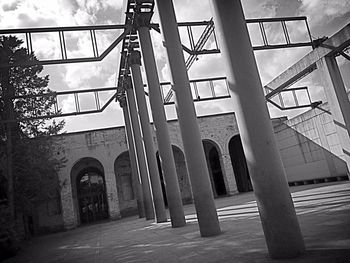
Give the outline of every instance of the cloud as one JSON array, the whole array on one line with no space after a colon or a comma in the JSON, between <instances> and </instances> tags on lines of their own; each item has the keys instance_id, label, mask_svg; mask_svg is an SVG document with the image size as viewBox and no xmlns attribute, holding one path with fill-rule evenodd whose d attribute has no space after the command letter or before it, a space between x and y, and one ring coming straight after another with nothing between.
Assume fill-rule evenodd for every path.
<instances>
[{"instance_id":1,"label":"cloud","mask_svg":"<svg viewBox=\"0 0 350 263\"><path fill-rule=\"evenodd\" d=\"M20 1L16 0L3 0L1 4L1 9L4 11L8 11L15 10Z\"/></svg>"},{"instance_id":2,"label":"cloud","mask_svg":"<svg viewBox=\"0 0 350 263\"><path fill-rule=\"evenodd\" d=\"M68 96L60 101L60 97L58 98L59 102L59 107L62 111L62 113L70 113L75 111L76 110L75 106L75 102L74 97L73 95L68 95Z\"/></svg>"},{"instance_id":3,"label":"cloud","mask_svg":"<svg viewBox=\"0 0 350 263\"><path fill-rule=\"evenodd\" d=\"M85 25L100 24L120 24L120 16L126 10L121 10L123 2L122 0L52 0L48 1L40 0L2 0L0 4L0 19L2 28ZM253 18L307 15L311 32L317 35L322 35L336 32L336 30L349 21L350 2L346 0L290 0L286 1L276 0L243 0L242 4L246 18ZM51 77L50 86L56 90L101 87L115 85L115 74L118 70L120 51L116 49L100 63L83 63L60 66L51 66L44 69ZM273 51L255 52L255 54L263 84L268 82L290 66L310 50L306 48ZM196 21L209 20L212 16L208 0L175 0L174 2L176 14L178 21ZM226 73L220 55L205 55L196 60L189 72L190 79L222 76ZM76 123L82 120L82 117L71 118L67 123L67 130L88 129L122 122L118 104L114 103L108 109L108 113L115 114L112 119L107 113L87 117L94 121L84 122L84 126L77 127ZM66 39L69 48L68 57L81 57L92 56L92 50L89 33L81 33L67 34ZM36 40L33 44L38 57L61 57L57 34L37 35L32 39ZM159 75L160 81L170 81L170 72L166 57L166 52L163 46L161 34L151 30L153 44ZM215 100L208 103L202 102L196 104L198 114L223 112L232 110L231 100ZM121 32L96 32L99 54ZM307 85L312 88L311 93L312 98L317 98L321 96L322 85L317 82L317 76L304 80L296 85ZM291 38L298 40L305 36L305 26L301 24L287 24ZM279 41L281 37L277 28L270 27L269 34L271 41ZM65 110L74 110L74 99L66 98L63 104ZM349 64L344 59L338 58L341 68L346 74ZM286 115L286 112L281 112L274 108L270 108L272 114ZM153 22L159 22L156 8ZM168 111L174 111L174 106L168 106ZM194 33L199 35L202 29ZM184 44L186 36L182 35ZM253 37L258 38L257 34ZM176 115L172 112L172 116Z\"/></svg>"},{"instance_id":4,"label":"cloud","mask_svg":"<svg viewBox=\"0 0 350 263\"><path fill-rule=\"evenodd\" d=\"M350 11L350 2L347 0L331 0L333 1L325 0L299 0L302 4L300 8L301 12L301 13L305 13L308 14L313 17L313 22L315 23L322 20L327 19L332 19L336 17L339 17L345 14Z\"/></svg>"},{"instance_id":5,"label":"cloud","mask_svg":"<svg viewBox=\"0 0 350 263\"><path fill-rule=\"evenodd\" d=\"M72 6L71 1L65 0L51 0L49 5L46 0L25 0L20 1L14 1L7 6L12 8L5 9L3 4L0 13L1 18L2 28L34 27L43 26L55 26L59 25L61 26L74 24L74 20L72 16L74 11Z\"/></svg>"}]
</instances>

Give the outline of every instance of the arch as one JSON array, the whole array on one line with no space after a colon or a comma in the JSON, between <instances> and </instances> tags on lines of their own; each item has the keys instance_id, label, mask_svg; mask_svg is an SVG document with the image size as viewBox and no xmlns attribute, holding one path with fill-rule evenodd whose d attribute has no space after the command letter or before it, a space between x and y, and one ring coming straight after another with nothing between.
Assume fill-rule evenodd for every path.
<instances>
[{"instance_id":1,"label":"arch","mask_svg":"<svg viewBox=\"0 0 350 263\"><path fill-rule=\"evenodd\" d=\"M130 160L129 151L125 151L119 155L116 159L114 163L114 169L116 178L116 182L120 211L122 217L137 214L136 196L135 191L132 173L131 163Z\"/></svg>"},{"instance_id":2,"label":"arch","mask_svg":"<svg viewBox=\"0 0 350 263\"><path fill-rule=\"evenodd\" d=\"M207 164L209 172L214 197L225 196L227 195L227 192L224 177L223 175L222 164L221 156L219 148L216 143L211 140L205 139L206 140L202 140L202 142L205 154Z\"/></svg>"},{"instance_id":3,"label":"arch","mask_svg":"<svg viewBox=\"0 0 350 263\"><path fill-rule=\"evenodd\" d=\"M192 192L190 183L188 175L187 167L184 155L182 151L178 146L172 145L172 149L175 163L176 171L178 179L181 195L183 204L187 204L192 202ZM160 159L158 151L156 152L158 166L161 182L163 194L164 201L167 206L167 200L163 175L163 171L162 171Z\"/></svg>"},{"instance_id":4,"label":"arch","mask_svg":"<svg viewBox=\"0 0 350 263\"><path fill-rule=\"evenodd\" d=\"M231 161L232 166L233 168L238 190L240 192L246 192L251 191L253 190L251 180L250 178L246 160L244 153L240 136L239 134L232 137L229 142L229 150Z\"/></svg>"},{"instance_id":5,"label":"arch","mask_svg":"<svg viewBox=\"0 0 350 263\"><path fill-rule=\"evenodd\" d=\"M109 216L105 182L104 175L104 170L102 164L97 159L89 157L84 157L76 162L73 166L71 170L72 196L73 195L75 213L79 224L91 223L108 218Z\"/></svg>"}]
</instances>

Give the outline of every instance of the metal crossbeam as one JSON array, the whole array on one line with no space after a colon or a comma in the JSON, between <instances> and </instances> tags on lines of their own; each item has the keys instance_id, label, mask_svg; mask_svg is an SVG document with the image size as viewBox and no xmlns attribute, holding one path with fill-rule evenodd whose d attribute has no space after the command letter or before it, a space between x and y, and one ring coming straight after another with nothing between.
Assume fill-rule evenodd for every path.
<instances>
[{"instance_id":1,"label":"metal crossbeam","mask_svg":"<svg viewBox=\"0 0 350 263\"><path fill-rule=\"evenodd\" d=\"M139 49L138 39L135 21L135 14L139 12L149 14L152 16L154 8L154 0L142 1L130 0L126 2L126 12L125 23L121 25L86 26L64 27L40 28L12 29L0 30L0 35L17 34L25 34L25 43L29 52L33 52L33 34L40 33L57 33L58 37L61 54L61 59L52 59L42 60L38 62L19 63L15 63L8 65L0 64L0 68L12 66L31 66L35 63L43 65L100 61L110 53L113 48L122 42L121 54L117 87L114 87L116 94L109 101L107 105L115 98L124 97L125 89L124 85L129 81L130 75L128 63L128 54L133 49ZM309 29L307 22L306 17L290 17L286 18L276 18L250 19L246 20L247 24L258 24L262 39L263 45L253 46L253 50L259 50L307 46L313 46ZM216 39L213 20L207 21L178 23L178 27L186 27L190 41L190 49L183 44L183 50L190 55L186 62L187 69L189 69L199 55L220 53ZM67 54L67 42L65 33L71 31L87 31L90 35L93 57L69 58ZM229 94L217 96L213 82L218 80L210 79L190 81L190 85L194 93L194 101L229 97ZM305 21L307 32L311 41L301 42L292 42L286 24L289 21ZM113 42L107 49L102 52L98 47L96 37L96 30L110 30L112 29L121 29L124 31ZM277 44L269 44L267 32L265 27L266 23L280 23L284 35L285 43ZM89 91L80 91L74 93L76 111L72 113L64 113L60 115L51 115L47 117L67 116L90 113L94 113L102 111L104 107L100 108L98 101L96 104L96 109L91 111L81 111L79 104L79 93ZM200 96L198 87L199 83L207 82L212 93L207 97ZM194 39L192 29L199 26L205 27L197 42ZM216 47L210 50L203 49L213 33ZM165 104L171 104L173 93L171 88L164 97ZM149 26L160 33L159 24L150 24ZM55 96L61 95L67 92L57 92ZM94 96L98 99L98 91ZM170 84L162 84L162 86ZM58 107L56 112L58 113Z\"/></svg>"},{"instance_id":2,"label":"metal crossbeam","mask_svg":"<svg viewBox=\"0 0 350 263\"><path fill-rule=\"evenodd\" d=\"M117 96L118 87L109 87L105 88L87 89L69 91L51 92L42 94L22 95L13 97L12 100L28 100L46 97L50 97L54 102L54 114L35 116L13 120L0 120L0 123L14 122L37 119L44 119L51 118L72 116L97 113L104 111ZM190 80L191 88L193 92L193 101L204 101L216 99L230 98L227 82L225 77L217 77L215 78L210 78ZM70 112L63 112L59 105L59 98L66 98L67 95L73 95L74 99L74 110ZM79 94L90 94L94 99L93 109L89 110L82 110ZM99 95L103 92L107 92L110 91L116 91L106 101L103 105ZM169 82L160 82L162 94L163 94L164 89L172 84ZM163 96L164 105L174 104L173 100L166 102ZM205 87L198 87L203 84L207 84ZM221 92L219 92L218 88L221 88Z\"/></svg>"},{"instance_id":3,"label":"metal crossbeam","mask_svg":"<svg viewBox=\"0 0 350 263\"><path fill-rule=\"evenodd\" d=\"M306 16L301 16L299 17L286 17L272 18L250 19L246 20L247 25L258 24L260 33L263 44L261 45L253 45L253 50L257 51L260 50L264 50L284 48L301 47L309 46L313 46L313 43ZM293 42L290 37L290 36L286 22L296 22L299 21L303 21L305 24L306 35L310 38L306 41L301 41ZM280 24L282 29L283 35L286 42L278 44L273 44L268 41L268 36L266 30L266 23L273 23ZM202 26L206 26L201 37L206 36L208 41L211 31L206 32L207 28L213 24L212 20L207 21L195 22L188 22L178 23L178 27L189 27L188 32L192 32L194 27ZM218 48L209 50L196 49L191 46L191 49L183 45L184 51L191 55L199 55L219 53L221 52ZM188 33L189 38L191 43L192 36ZM155 30L158 27L154 26ZM206 42L201 45L204 46Z\"/></svg>"},{"instance_id":4,"label":"metal crossbeam","mask_svg":"<svg viewBox=\"0 0 350 263\"><path fill-rule=\"evenodd\" d=\"M118 87L109 87L105 88L87 89L69 91L53 92L42 94L24 95L12 97L12 101L24 99L27 100L45 97L51 97L54 102L54 114L32 116L27 118L21 118L14 120L0 120L0 123L15 122L38 119L44 119L62 117L74 116L86 114L90 114L103 112L112 101L114 101L117 96ZM213 100L230 98L230 95L227 82L226 77L217 77L213 78L207 78L190 80L190 84L192 93L193 101L196 102ZM311 100L307 87L299 87L281 91L284 92L291 92L294 99L294 105L290 106L286 106L286 105L281 94L279 96L279 104L269 99L266 100L281 110L288 110L309 107L314 108L322 102L311 102ZM59 105L59 98L61 98L68 95L73 95L74 99L74 110L70 112L63 112ZM93 109L87 110L82 110L79 94L90 94L94 99ZM164 105L169 105L174 104L174 101L169 100L168 101L164 95L164 91L171 89L171 82L160 82L161 89L161 93L163 97L163 101ZM299 103L296 92L307 91L308 103ZM103 92L107 92L110 91L115 91L106 101L103 105L99 95ZM264 90L268 89L266 86Z\"/></svg>"},{"instance_id":5,"label":"metal crossbeam","mask_svg":"<svg viewBox=\"0 0 350 263\"><path fill-rule=\"evenodd\" d=\"M16 96L12 98L13 101L20 100L25 100L29 101L33 99L48 97L54 102L53 108L54 112L53 114L47 114L39 115L11 120L0 120L0 123L15 122L30 120L40 119L44 119L60 117L76 116L78 115L98 113L103 112L111 102L115 99L116 95L117 87L105 87L107 88L85 89L72 91L68 91L52 92L41 94L36 94ZM70 112L63 112L59 105L59 98L65 97L68 95L74 95L74 110ZM79 94L90 94L94 99L94 104L91 110L83 110L81 106ZM107 92L109 91L115 91L111 97L102 105L101 96L99 95L103 92Z\"/></svg>"},{"instance_id":6,"label":"metal crossbeam","mask_svg":"<svg viewBox=\"0 0 350 263\"><path fill-rule=\"evenodd\" d=\"M85 26L63 27L34 28L16 29L8 29L0 30L0 35L21 34L25 34L25 44L29 53L34 52L33 47L33 35L40 33L57 33L58 35L61 57L61 59L43 59L38 62L32 61L16 63L9 64L0 64L0 68L12 66L30 66L38 64L44 65L63 64L70 63L89 62L93 62L100 61L106 57L128 34L131 30L131 26L123 25L100 25L98 26ZM67 54L67 32L89 32L90 36L91 45L92 45L93 56L91 57L69 58ZM109 30L119 30L123 29L123 32L102 52L99 50L96 38L96 31Z\"/></svg>"},{"instance_id":7,"label":"metal crossbeam","mask_svg":"<svg viewBox=\"0 0 350 263\"><path fill-rule=\"evenodd\" d=\"M350 24L348 24L338 32L331 37L322 39L314 42L318 44L316 45L312 51L297 62L278 76L265 86L269 88L270 92L264 97L268 99L271 98L282 91L282 90L286 89L316 69L317 69L316 63L324 57L329 56L335 56L342 53L345 53L350 46Z\"/></svg>"},{"instance_id":8,"label":"metal crossbeam","mask_svg":"<svg viewBox=\"0 0 350 263\"><path fill-rule=\"evenodd\" d=\"M272 100L272 98L266 98L266 101L270 103L276 107L281 110L289 110L309 107L314 108L323 102L319 101L313 102L312 103L308 88L306 87L296 87L294 88L290 88L286 90L284 90L277 94L276 95L278 99L278 102ZM307 102L301 103L299 99L298 94L302 96L305 101L305 94ZM272 90L265 86L264 90L267 95ZM289 95L289 101L287 101L285 96L282 95ZM292 101L290 101L290 98L292 98Z\"/></svg>"},{"instance_id":9,"label":"metal crossbeam","mask_svg":"<svg viewBox=\"0 0 350 263\"><path fill-rule=\"evenodd\" d=\"M201 51L211 35L212 34L214 33L215 43L216 41L216 47L218 47L217 45L216 36L215 38L214 24L213 19L211 19L204 30L196 44L194 44L194 41L192 31L190 26L187 26L188 32L190 37L190 41L192 50L199 51ZM186 67L188 71L192 65L197 58L198 56L198 54L190 54L186 61Z\"/></svg>"},{"instance_id":10,"label":"metal crossbeam","mask_svg":"<svg viewBox=\"0 0 350 263\"><path fill-rule=\"evenodd\" d=\"M275 49L300 47L313 46L312 38L307 21L307 19L304 15L300 17L287 17L273 18L251 19L246 20L247 25L258 24L263 45L253 45L253 49L254 51ZM194 22L188 22L178 23L178 27L186 27L189 40L190 40L190 48L183 44L183 50L190 55L186 61L186 66L188 71L199 55L214 54L220 53L216 39L213 20L212 19L208 21ZM292 42L290 36L286 22L295 22L299 21L304 21L306 33L310 39L307 41ZM268 23L280 24L282 29L283 35L286 43L274 44L269 43L268 38L265 26ZM193 27L202 27L205 26L205 28L196 44L194 44L193 31ZM203 48L209 39L212 33L214 35L214 39L216 48L208 50ZM166 96L166 101L170 101L173 95L173 91L170 89ZM159 29L155 26L153 27L160 33Z\"/></svg>"},{"instance_id":11,"label":"metal crossbeam","mask_svg":"<svg viewBox=\"0 0 350 263\"><path fill-rule=\"evenodd\" d=\"M218 77L214 78L206 78L200 79L190 80L190 84L193 100L194 102L201 101L205 101L210 100L230 98L227 81L226 82L226 77ZM170 82L161 82L161 90L163 98L164 105L174 104L174 102L166 96L169 96L169 90L172 91ZM164 91L168 91L166 95L164 97Z\"/></svg>"}]
</instances>

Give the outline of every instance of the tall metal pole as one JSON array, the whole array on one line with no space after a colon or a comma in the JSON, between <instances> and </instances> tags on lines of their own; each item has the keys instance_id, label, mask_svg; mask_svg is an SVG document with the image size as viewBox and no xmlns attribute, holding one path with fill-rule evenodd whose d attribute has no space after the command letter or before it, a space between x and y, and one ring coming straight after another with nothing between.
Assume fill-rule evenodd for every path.
<instances>
[{"instance_id":1,"label":"tall metal pole","mask_svg":"<svg viewBox=\"0 0 350 263\"><path fill-rule=\"evenodd\" d=\"M140 127L136 104L131 82L130 80L126 88L126 93L127 105L132 125L132 129L134 137L135 145L135 149L136 151L140 174L143 194L145 213L146 220L154 219L155 217L154 213L153 200L150 185L149 178L148 169L146 161L144 146L142 141L142 137Z\"/></svg>"},{"instance_id":2,"label":"tall metal pole","mask_svg":"<svg viewBox=\"0 0 350 263\"><path fill-rule=\"evenodd\" d=\"M127 139L127 140L129 151L129 155L134 184L136 187L136 195L139 217L141 218L145 217L144 201L141 181L138 163L137 162L135 150L135 146L132 132L130 119L126 99L124 96L123 98L119 99L120 105L122 107L124 116Z\"/></svg>"},{"instance_id":3,"label":"tall metal pole","mask_svg":"<svg viewBox=\"0 0 350 263\"><path fill-rule=\"evenodd\" d=\"M150 28L146 26L149 25L150 17L149 13L144 14L140 14L138 21L143 23L138 25L138 31L143 58L149 90L149 97L152 114L157 137L160 157L165 183L166 193L171 220L172 226L175 227L180 227L186 225L180 189L176 169L170 138L168 130L163 102L160 89L160 85L150 34Z\"/></svg>"},{"instance_id":4,"label":"tall metal pole","mask_svg":"<svg viewBox=\"0 0 350 263\"><path fill-rule=\"evenodd\" d=\"M211 236L219 234L221 232L211 186L210 180L200 133L198 125L187 73L174 10L173 4L171 0L157 0L157 4L161 23L162 32L165 42L172 79L173 88L175 95L175 103L183 142L186 161L188 168L199 226L200 232L202 236Z\"/></svg>"},{"instance_id":5,"label":"tall metal pole","mask_svg":"<svg viewBox=\"0 0 350 263\"><path fill-rule=\"evenodd\" d=\"M294 257L304 252L304 243L289 190L284 169L276 144L272 126L263 93L260 79L241 4L240 0L210 0L214 18L215 26L217 30L222 58L225 63L226 75L233 103L245 153L264 232L270 256L274 258L283 258Z\"/></svg>"},{"instance_id":6,"label":"tall metal pole","mask_svg":"<svg viewBox=\"0 0 350 263\"><path fill-rule=\"evenodd\" d=\"M146 152L147 162L149 169L150 178L154 204L156 220L157 223L166 222L167 218L163 196L161 186L160 177L157 164L156 157L150 123L146 102L144 89L140 67L141 63L141 56L139 51L131 51L129 58L129 64L131 69L131 73L138 106L141 125L143 136Z\"/></svg>"}]
</instances>

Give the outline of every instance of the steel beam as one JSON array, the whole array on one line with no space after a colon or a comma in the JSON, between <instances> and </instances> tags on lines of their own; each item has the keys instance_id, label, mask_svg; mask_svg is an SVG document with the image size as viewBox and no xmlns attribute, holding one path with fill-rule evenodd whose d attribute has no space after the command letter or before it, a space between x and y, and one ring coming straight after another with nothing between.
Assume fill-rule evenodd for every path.
<instances>
[{"instance_id":1,"label":"steel beam","mask_svg":"<svg viewBox=\"0 0 350 263\"><path fill-rule=\"evenodd\" d=\"M325 47L320 46L316 48L282 73L277 77L267 84L266 87L272 90L271 92L266 95L266 98L271 98L282 90L288 88L288 87L316 69L316 62L317 62L324 57L328 57L333 56L342 51L350 45L350 24L347 24L346 26L331 37L324 41L323 44L333 47L332 49Z\"/></svg>"}]
</instances>

